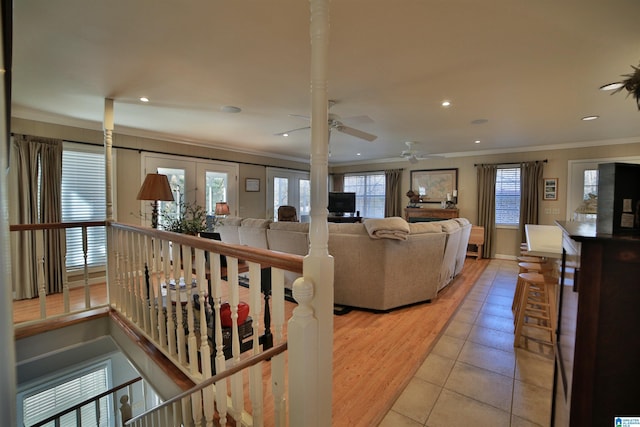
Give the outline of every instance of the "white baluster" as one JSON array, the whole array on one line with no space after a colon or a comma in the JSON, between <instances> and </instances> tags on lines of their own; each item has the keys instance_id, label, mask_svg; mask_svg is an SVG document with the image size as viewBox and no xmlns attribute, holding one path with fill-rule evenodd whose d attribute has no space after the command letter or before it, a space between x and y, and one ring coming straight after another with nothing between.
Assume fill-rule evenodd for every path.
<instances>
[{"instance_id":1,"label":"white baluster","mask_svg":"<svg viewBox=\"0 0 640 427\"><path fill-rule=\"evenodd\" d=\"M193 272L192 259L189 255L185 261L185 267L184 265L187 301L186 305L187 315L187 322L188 334L187 345L190 370L192 374L197 372L197 341L195 333L195 326L194 322L195 318L193 303L194 304L193 295L194 297L193 276ZM195 249L196 252L202 250Z\"/></svg>"},{"instance_id":2,"label":"white baluster","mask_svg":"<svg viewBox=\"0 0 640 427\"><path fill-rule=\"evenodd\" d=\"M69 287L68 278L66 273L66 269L65 267L65 271L63 274L64 279L63 280L63 297L64 309L64 313L69 313L70 311L70 302ZM66 266L66 262L67 258L66 251L63 257L63 265Z\"/></svg>"},{"instance_id":3,"label":"white baluster","mask_svg":"<svg viewBox=\"0 0 640 427\"><path fill-rule=\"evenodd\" d=\"M285 390L284 378L285 370L285 365L284 352L273 358L271 362L272 366L272 386L274 402L274 406L275 426L286 426L286 413ZM272 268L271 280L272 286L272 315L274 330L274 339L275 343L282 343L284 339L283 335L284 313L284 274L283 270L276 268Z\"/></svg>"},{"instance_id":4,"label":"white baluster","mask_svg":"<svg viewBox=\"0 0 640 427\"><path fill-rule=\"evenodd\" d=\"M88 263L88 246L87 227L83 225L82 230L82 236L83 256L84 262L83 267L85 304L85 309L89 309L91 307L90 296L89 282Z\"/></svg>"},{"instance_id":5,"label":"white baluster","mask_svg":"<svg viewBox=\"0 0 640 427\"><path fill-rule=\"evenodd\" d=\"M170 278L165 284L166 293L165 302L167 313L167 327L169 354L172 356L176 355L176 329L171 293ZM165 261L165 272L167 278L172 277L177 287L179 279L176 281L176 271L180 256L175 254L179 252L179 246L172 241L171 256L172 260L171 261L167 258ZM173 263L173 271L170 269Z\"/></svg>"},{"instance_id":6,"label":"white baluster","mask_svg":"<svg viewBox=\"0 0 640 427\"><path fill-rule=\"evenodd\" d=\"M250 297L249 301L250 307L250 315L253 321L252 325L253 329L253 355L260 353L260 321L262 314L261 272L261 268L260 264L249 262L250 290L249 288ZM250 396L254 426L258 427L264 425L264 411L263 380L263 364L259 363L249 368L249 378Z\"/></svg>"},{"instance_id":7,"label":"white baluster","mask_svg":"<svg viewBox=\"0 0 640 427\"><path fill-rule=\"evenodd\" d=\"M181 249L180 254L183 260L177 264L174 262L174 274L176 277L176 285L175 289L176 301L176 318L178 358L180 364L186 364L186 349L185 330L182 302L183 293L187 291L187 282L186 278L187 274L187 258L188 260L188 268L191 269L191 248L184 245L178 245ZM181 279L184 277L180 274L180 264L182 267L185 279ZM185 285L185 289L183 291L182 287L183 281ZM191 281L189 281L188 286L191 286Z\"/></svg>"},{"instance_id":8,"label":"white baluster","mask_svg":"<svg viewBox=\"0 0 640 427\"><path fill-rule=\"evenodd\" d=\"M42 319L46 319L46 289L44 267L44 245L43 230L34 231L36 239L36 248L37 270L37 285L40 307L40 314Z\"/></svg>"},{"instance_id":9,"label":"white baluster","mask_svg":"<svg viewBox=\"0 0 640 427\"><path fill-rule=\"evenodd\" d=\"M239 300L238 277L238 262L237 258L231 258L227 257L227 286L229 286L231 315L232 324L231 328L232 356L234 364L235 365L240 363L240 342L238 330L238 308ZM233 416L238 424L241 422L244 403L243 382L242 371L231 376L231 391L233 411Z\"/></svg>"},{"instance_id":10,"label":"white baluster","mask_svg":"<svg viewBox=\"0 0 640 427\"><path fill-rule=\"evenodd\" d=\"M216 366L216 373L223 372L226 368L226 363L225 361L220 311L222 282L221 275L220 255L209 251L210 267L210 274L212 285L212 296L214 303L213 312L214 320L214 332L216 348L215 360ZM217 383L215 388L216 396L216 403L221 425L226 425L228 405L227 404L227 384L225 380ZM234 259L227 256L227 266Z\"/></svg>"}]
</instances>

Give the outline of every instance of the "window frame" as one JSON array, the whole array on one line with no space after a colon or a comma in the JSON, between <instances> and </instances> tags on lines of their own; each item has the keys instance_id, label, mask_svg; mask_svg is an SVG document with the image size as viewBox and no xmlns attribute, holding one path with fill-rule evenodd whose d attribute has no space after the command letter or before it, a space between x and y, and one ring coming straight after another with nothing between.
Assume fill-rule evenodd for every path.
<instances>
[{"instance_id":1,"label":"window frame","mask_svg":"<svg viewBox=\"0 0 640 427\"><path fill-rule=\"evenodd\" d=\"M386 177L384 171L373 171L369 172L357 172L344 174L343 181L343 191L348 192L356 192L356 211L360 211L360 216L364 218L384 218L385 213L386 191ZM381 177L382 181L383 195L367 195L367 188L371 186L367 184L368 177L373 177L371 176ZM366 208L366 200L373 197L382 198L382 205L381 207L382 211L380 216L374 216L370 214ZM347 187L347 178L364 177L364 183L365 193L361 194L356 190Z\"/></svg>"},{"instance_id":2,"label":"window frame","mask_svg":"<svg viewBox=\"0 0 640 427\"><path fill-rule=\"evenodd\" d=\"M511 229L518 229L520 224L520 219L521 187L521 167L517 166L508 166L499 166L497 169L496 179L495 200L495 206L494 210L495 214L495 224L496 228ZM517 222L513 223L502 222L498 222L499 215L498 214L498 198L499 196L498 191L498 187L499 183L498 181L500 172L505 170L517 170L518 180L510 180L513 182L517 182L517 186L513 188L517 188L517 205L518 218Z\"/></svg>"}]
</instances>

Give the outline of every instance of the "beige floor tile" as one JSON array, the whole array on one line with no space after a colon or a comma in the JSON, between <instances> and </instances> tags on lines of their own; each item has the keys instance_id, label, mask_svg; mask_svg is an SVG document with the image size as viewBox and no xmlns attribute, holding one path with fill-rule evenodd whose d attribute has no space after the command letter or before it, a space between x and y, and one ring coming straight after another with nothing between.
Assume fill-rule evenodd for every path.
<instances>
[{"instance_id":1,"label":"beige floor tile","mask_svg":"<svg viewBox=\"0 0 640 427\"><path fill-rule=\"evenodd\" d=\"M503 351L513 353L515 352L513 345L513 341L514 337L512 333L486 328L481 326L475 325L472 329L467 340L490 347L496 348Z\"/></svg>"},{"instance_id":2,"label":"beige floor tile","mask_svg":"<svg viewBox=\"0 0 640 427\"><path fill-rule=\"evenodd\" d=\"M502 305L494 304L488 301L483 304L483 305L480 311L485 313L494 315L496 316L505 317L509 319L513 319L513 314L511 308L511 304L507 305Z\"/></svg>"},{"instance_id":3,"label":"beige floor tile","mask_svg":"<svg viewBox=\"0 0 640 427\"><path fill-rule=\"evenodd\" d=\"M523 382L545 388L550 390L553 386L554 359L546 355L536 354L526 350L520 349L516 349L516 362L515 378Z\"/></svg>"},{"instance_id":4,"label":"beige floor tile","mask_svg":"<svg viewBox=\"0 0 640 427\"><path fill-rule=\"evenodd\" d=\"M513 302L513 298L505 296L493 294L489 294L486 299L485 302L487 304L491 304L501 306L505 306L509 308L510 311Z\"/></svg>"},{"instance_id":5,"label":"beige floor tile","mask_svg":"<svg viewBox=\"0 0 640 427\"><path fill-rule=\"evenodd\" d=\"M515 288L499 287L491 287L493 288L489 291L489 295L493 296L494 295L506 297L510 298L512 301L515 290Z\"/></svg>"},{"instance_id":6,"label":"beige floor tile","mask_svg":"<svg viewBox=\"0 0 640 427\"><path fill-rule=\"evenodd\" d=\"M424 423L420 423L392 410L386 414L386 416L378 426L381 427L422 427Z\"/></svg>"},{"instance_id":7,"label":"beige floor tile","mask_svg":"<svg viewBox=\"0 0 640 427\"><path fill-rule=\"evenodd\" d=\"M488 370L512 378L514 375L516 359L514 354L510 352L506 352L490 347L485 346L468 340L463 347L457 360L470 365Z\"/></svg>"},{"instance_id":8,"label":"beige floor tile","mask_svg":"<svg viewBox=\"0 0 640 427\"><path fill-rule=\"evenodd\" d=\"M426 423L426 427L500 427L509 425L510 415L506 412L494 407L469 398L449 390L443 390L434 407Z\"/></svg>"},{"instance_id":9,"label":"beige floor tile","mask_svg":"<svg viewBox=\"0 0 640 427\"><path fill-rule=\"evenodd\" d=\"M551 397L552 391L544 388L529 384L516 380L514 385L512 415L513 415L544 426L549 425L550 421L551 401Z\"/></svg>"},{"instance_id":10,"label":"beige floor tile","mask_svg":"<svg viewBox=\"0 0 640 427\"><path fill-rule=\"evenodd\" d=\"M438 340L438 341L431 351L431 354L435 354L449 358L455 360L458 356L464 344L464 340L449 336L443 334Z\"/></svg>"},{"instance_id":11,"label":"beige floor tile","mask_svg":"<svg viewBox=\"0 0 640 427\"><path fill-rule=\"evenodd\" d=\"M513 319L499 316L497 316L484 312L480 312L476 319L475 324L480 326L505 332L512 333L514 332L514 328Z\"/></svg>"},{"instance_id":12,"label":"beige floor tile","mask_svg":"<svg viewBox=\"0 0 640 427\"><path fill-rule=\"evenodd\" d=\"M460 339L466 339L473 326L473 325L468 323L452 320L444 332L444 336L445 335L451 336Z\"/></svg>"},{"instance_id":13,"label":"beige floor tile","mask_svg":"<svg viewBox=\"0 0 640 427\"><path fill-rule=\"evenodd\" d=\"M463 309L459 309L455 315L454 314L453 320L459 321L472 324L475 323L476 317L478 316L478 312L476 311Z\"/></svg>"},{"instance_id":14,"label":"beige floor tile","mask_svg":"<svg viewBox=\"0 0 640 427\"><path fill-rule=\"evenodd\" d=\"M465 300L460 306L460 309L464 309L470 311L480 312L481 309L484 304L482 301L469 300Z\"/></svg>"},{"instance_id":15,"label":"beige floor tile","mask_svg":"<svg viewBox=\"0 0 640 427\"><path fill-rule=\"evenodd\" d=\"M412 378L407 387L393 405L392 409L396 412L423 424L425 423L442 389L442 388L431 383L416 378Z\"/></svg>"},{"instance_id":16,"label":"beige floor tile","mask_svg":"<svg viewBox=\"0 0 640 427\"><path fill-rule=\"evenodd\" d=\"M460 362L456 362L445 384L444 388L495 407L505 411L510 411L513 391L513 379L484 369L469 365Z\"/></svg>"},{"instance_id":17,"label":"beige floor tile","mask_svg":"<svg viewBox=\"0 0 640 427\"><path fill-rule=\"evenodd\" d=\"M484 302L487 296L487 294L486 293L470 291L467 295L465 299L468 300Z\"/></svg>"},{"instance_id":18,"label":"beige floor tile","mask_svg":"<svg viewBox=\"0 0 640 427\"><path fill-rule=\"evenodd\" d=\"M442 387L445 383L456 360L439 355L432 352L425 360L425 361L418 370L415 375L415 377Z\"/></svg>"}]
</instances>

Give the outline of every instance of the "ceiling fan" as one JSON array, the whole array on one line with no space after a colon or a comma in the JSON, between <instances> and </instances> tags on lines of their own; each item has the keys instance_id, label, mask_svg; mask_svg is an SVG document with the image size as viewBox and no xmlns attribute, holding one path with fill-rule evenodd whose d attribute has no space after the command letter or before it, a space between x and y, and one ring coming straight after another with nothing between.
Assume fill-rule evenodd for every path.
<instances>
[{"instance_id":1,"label":"ceiling fan","mask_svg":"<svg viewBox=\"0 0 640 427\"><path fill-rule=\"evenodd\" d=\"M330 113L328 119L329 134L333 131L333 130L347 134L357 138L371 142L378 138L377 136L352 127L344 125L340 116ZM360 116L344 119L350 121L357 121L362 123L373 122L368 116ZM306 129L310 129L310 126L298 128L289 130L284 132L276 133L275 136L288 136L290 133ZM289 116L302 118L310 121L310 117L293 114L289 114ZM329 109L337 102L330 99L329 104Z\"/></svg>"},{"instance_id":2,"label":"ceiling fan","mask_svg":"<svg viewBox=\"0 0 640 427\"><path fill-rule=\"evenodd\" d=\"M445 156L439 155L430 155L424 154L414 149L416 142L412 141L406 141L407 148L401 152L401 157L407 159L410 163L414 164L423 159L436 158L442 158Z\"/></svg>"}]
</instances>

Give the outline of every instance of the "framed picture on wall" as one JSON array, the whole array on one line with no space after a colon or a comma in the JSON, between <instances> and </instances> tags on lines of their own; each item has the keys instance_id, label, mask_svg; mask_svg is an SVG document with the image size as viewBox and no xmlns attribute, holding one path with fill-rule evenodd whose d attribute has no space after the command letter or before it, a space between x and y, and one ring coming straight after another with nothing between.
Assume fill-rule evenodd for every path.
<instances>
[{"instance_id":1,"label":"framed picture on wall","mask_svg":"<svg viewBox=\"0 0 640 427\"><path fill-rule=\"evenodd\" d=\"M260 190L260 179L256 178L246 178L245 181L245 191L248 192L259 192Z\"/></svg>"},{"instance_id":2,"label":"framed picture on wall","mask_svg":"<svg viewBox=\"0 0 640 427\"><path fill-rule=\"evenodd\" d=\"M455 195L454 191L457 191L457 176L458 168L453 169L419 170L411 170L411 190L420 194L420 201L424 203L439 203L447 200L447 196Z\"/></svg>"},{"instance_id":3,"label":"framed picture on wall","mask_svg":"<svg viewBox=\"0 0 640 427\"><path fill-rule=\"evenodd\" d=\"M557 200L558 196L558 178L543 178L543 200Z\"/></svg>"}]
</instances>

